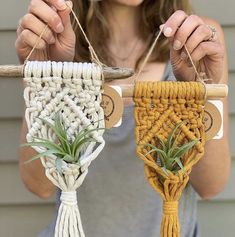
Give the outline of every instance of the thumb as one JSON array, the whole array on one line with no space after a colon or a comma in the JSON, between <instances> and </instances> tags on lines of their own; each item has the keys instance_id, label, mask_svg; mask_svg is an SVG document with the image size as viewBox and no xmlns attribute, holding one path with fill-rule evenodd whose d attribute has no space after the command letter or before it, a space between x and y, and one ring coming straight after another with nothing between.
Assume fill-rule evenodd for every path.
<instances>
[{"instance_id":1,"label":"thumb","mask_svg":"<svg viewBox=\"0 0 235 237\"><path fill-rule=\"evenodd\" d=\"M70 16L71 10L73 6L72 1L67 1L66 4L67 6L68 7L61 11L58 11L59 16L61 17L62 23L64 27L64 31L59 35L65 38L68 38L73 37L74 33L72 25Z\"/></svg>"}]
</instances>

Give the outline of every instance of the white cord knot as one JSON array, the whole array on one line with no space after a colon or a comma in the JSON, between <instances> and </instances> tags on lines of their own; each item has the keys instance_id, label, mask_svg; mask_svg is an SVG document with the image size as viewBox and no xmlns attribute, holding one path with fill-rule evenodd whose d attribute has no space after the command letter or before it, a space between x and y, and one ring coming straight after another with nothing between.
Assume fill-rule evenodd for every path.
<instances>
[{"instance_id":1,"label":"white cord knot","mask_svg":"<svg viewBox=\"0 0 235 237\"><path fill-rule=\"evenodd\" d=\"M65 205L72 206L77 205L77 192L75 191L62 191L61 194L61 198L60 196L61 203L63 203Z\"/></svg>"}]
</instances>

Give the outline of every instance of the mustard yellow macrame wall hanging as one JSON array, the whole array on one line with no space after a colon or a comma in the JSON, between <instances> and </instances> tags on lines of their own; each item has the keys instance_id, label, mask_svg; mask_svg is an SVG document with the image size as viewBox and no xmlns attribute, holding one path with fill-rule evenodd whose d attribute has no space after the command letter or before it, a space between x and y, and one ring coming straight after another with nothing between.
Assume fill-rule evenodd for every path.
<instances>
[{"instance_id":1,"label":"mustard yellow macrame wall hanging","mask_svg":"<svg viewBox=\"0 0 235 237\"><path fill-rule=\"evenodd\" d=\"M204 153L205 137L205 132L203 123L205 96L205 88L203 84L199 82L137 82L135 86L134 92L136 132L137 154L144 162L144 168L147 179L151 185L160 195L163 200L163 216L161 226L161 237L180 237L180 226L178 216L178 202L182 192L188 182L190 173L193 165L197 163ZM180 132L175 141L177 147L181 146L192 141L197 141L193 147L181 158L180 156L183 167L176 172L171 172L170 170L166 170L158 157L159 153L150 152L151 146L159 148L161 145L160 139L165 142L172 131L178 125L180 124L179 128ZM148 143L150 146L146 146Z\"/></svg>"}]
</instances>

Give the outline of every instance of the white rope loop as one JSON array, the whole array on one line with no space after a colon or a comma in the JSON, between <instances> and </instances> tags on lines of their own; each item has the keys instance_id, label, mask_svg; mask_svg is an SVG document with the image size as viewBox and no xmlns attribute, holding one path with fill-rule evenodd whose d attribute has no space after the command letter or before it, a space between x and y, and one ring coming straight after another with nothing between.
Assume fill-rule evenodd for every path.
<instances>
[{"instance_id":1,"label":"white rope loop","mask_svg":"<svg viewBox=\"0 0 235 237\"><path fill-rule=\"evenodd\" d=\"M27 86L24 91L24 97L26 105L25 116L28 128L27 141L34 141L36 137L47 139L55 142L55 136L52 130L47 127L39 118L43 118L49 122L54 123L53 119L56 113L60 110L62 116L67 134L70 140L74 140L77 134L83 129L89 127L89 129L100 128L105 128L104 113L100 105L101 101L102 72L100 67L94 64L89 63L49 62L36 62L27 62L25 66L25 76L24 80ZM56 168L55 161L57 157L53 155L41 158L42 163L45 168L46 175L52 183L62 190L60 199L61 203L58 214L55 231L55 237L85 237L77 204L76 190L81 186L88 172L88 168L91 163L99 154L102 150L105 144L103 137L104 130L98 130L89 134L99 143L92 142L83 146L79 155L79 163L75 164L66 163L63 159L60 173ZM38 152L42 153L45 149L38 147L32 147Z\"/></svg>"}]
</instances>

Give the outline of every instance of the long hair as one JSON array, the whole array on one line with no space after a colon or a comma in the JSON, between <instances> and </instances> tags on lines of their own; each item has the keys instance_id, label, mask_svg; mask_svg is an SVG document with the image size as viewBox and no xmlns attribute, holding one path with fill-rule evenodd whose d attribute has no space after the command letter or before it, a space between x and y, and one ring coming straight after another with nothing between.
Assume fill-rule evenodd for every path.
<instances>
[{"instance_id":1,"label":"long hair","mask_svg":"<svg viewBox=\"0 0 235 237\"><path fill-rule=\"evenodd\" d=\"M108 53L106 41L109 39L109 25L103 13L105 3L101 1L77 0L73 0L74 9L84 30L88 37L98 56L102 62L110 66L115 66L112 57ZM189 14L191 13L191 5L189 0L144 0L141 5L140 34L147 41L150 46L160 25L166 22L167 19L177 10L182 10ZM75 22L73 24L76 36L76 51L74 61L90 61L90 56L87 43L86 42ZM165 62L169 57L169 44L167 40L164 36L161 36L157 45L152 54L151 61ZM144 53L140 57L136 63L136 67L138 67L139 63L146 54L149 47L147 47Z\"/></svg>"}]
</instances>

